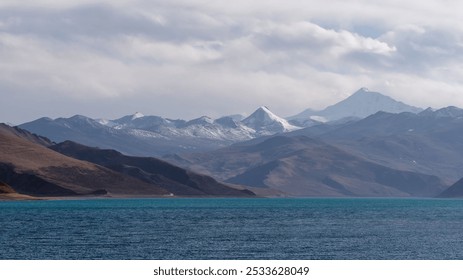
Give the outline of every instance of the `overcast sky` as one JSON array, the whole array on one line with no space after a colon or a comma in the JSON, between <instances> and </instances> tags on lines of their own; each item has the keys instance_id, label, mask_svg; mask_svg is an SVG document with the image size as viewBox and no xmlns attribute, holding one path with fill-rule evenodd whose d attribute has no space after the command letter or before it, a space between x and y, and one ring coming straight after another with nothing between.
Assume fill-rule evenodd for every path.
<instances>
[{"instance_id":1,"label":"overcast sky","mask_svg":"<svg viewBox=\"0 0 463 280\"><path fill-rule=\"evenodd\" d=\"M111 119L139 111L149 115L189 119L205 115L213 117L238 113L249 113L264 104L280 116L294 115L307 108L321 109L346 97L361 87L367 87L409 104L422 107L463 106L463 27L461 20L463 1L453 0L401 1L299 0L236 0L232 1L206 0L100 0L0 0L0 121L18 124L44 116L56 118L82 114L90 117Z\"/></svg>"}]
</instances>

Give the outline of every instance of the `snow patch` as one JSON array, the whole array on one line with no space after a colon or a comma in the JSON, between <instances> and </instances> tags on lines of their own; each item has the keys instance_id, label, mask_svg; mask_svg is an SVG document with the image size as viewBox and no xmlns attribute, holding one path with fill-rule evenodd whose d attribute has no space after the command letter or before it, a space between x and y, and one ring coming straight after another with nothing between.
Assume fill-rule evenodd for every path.
<instances>
[{"instance_id":1,"label":"snow patch","mask_svg":"<svg viewBox=\"0 0 463 280\"><path fill-rule=\"evenodd\" d=\"M114 127L118 125L118 124L112 121L105 119L98 119L96 120L99 124L110 127Z\"/></svg>"},{"instance_id":2,"label":"snow patch","mask_svg":"<svg viewBox=\"0 0 463 280\"><path fill-rule=\"evenodd\" d=\"M144 114L140 113L141 112L136 112L136 113L132 115L132 120L133 120L144 117Z\"/></svg>"},{"instance_id":3,"label":"snow patch","mask_svg":"<svg viewBox=\"0 0 463 280\"><path fill-rule=\"evenodd\" d=\"M328 119L324 117L320 116L310 116L310 120L311 119L318 122L324 123L328 122Z\"/></svg>"}]
</instances>

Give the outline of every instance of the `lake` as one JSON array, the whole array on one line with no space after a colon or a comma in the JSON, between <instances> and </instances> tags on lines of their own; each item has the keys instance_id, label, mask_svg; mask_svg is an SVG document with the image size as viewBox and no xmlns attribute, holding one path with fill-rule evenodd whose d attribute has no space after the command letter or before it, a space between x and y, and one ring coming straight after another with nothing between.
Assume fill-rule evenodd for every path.
<instances>
[{"instance_id":1,"label":"lake","mask_svg":"<svg viewBox=\"0 0 463 280\"><path fill-rule=\"evenodd\" d=\"M378 259L463 259L463 200L425 199L289 198L268 199L188 198L166 199L105 199L38 201L0 201L0 259L220 259L321 259L325 260Z\"/></svg>"}]
</instances>

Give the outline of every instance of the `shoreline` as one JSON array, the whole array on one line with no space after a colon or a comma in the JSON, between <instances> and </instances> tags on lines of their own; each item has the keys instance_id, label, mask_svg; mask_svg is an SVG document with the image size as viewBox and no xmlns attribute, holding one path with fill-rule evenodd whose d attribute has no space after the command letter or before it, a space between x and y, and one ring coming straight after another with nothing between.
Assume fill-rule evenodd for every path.
<instances>
[{"instance_id":1,"label":"shoreline","mask_svg":"<svg viewBox=\"0 0 463 280\"><path fill-rule=\"evenodd\" d=\"M15 193L2 193L4 194L0 194L0 202L3 201L21 201L38 200L42 200L41 198L32 196Z\"/></svg>"},{"instance_id":2,"label":"shoreline","mask_svg":"<svg viewBox=\"0 0 463 280\"><path fill-rule=\"evenodd\" d=\"M248 199L282 198L281 199L287 198L300 199L308 199L306 198L315 199L403 199L448 200L463 200L463 197L450 198L434 197L307 197L285 196L259 196L249 197L227 196L213 196L209 195L199 196L182 196L160 195L122 195L100 196L83 195L81 196L68 196L54 197L50 196L38 197L14 193L10 193L6 194L0 194L0 202L11 201L61 201L70 200L68 201L77 200L92 200L131 199L178 199L182 198L189 199L194 198L198 199L217 198L225 198Z\"/></svg>"},{"instance_id":3,"label":"shoreline","mask_svg":"<svg viewBox=\"0 0 463 280\"><path fill-rule=\"evenodd\" d=\"M0 194L0 202L7 201L41 201L64 200L84 200L107 199L143 199L158 198L162 199L183 198L199 198L197 199L207 198L266 198L261 196L248 197L230 196L213 196L209 195L199 196L189 196L155 195L122 195L100 196L92 196L88 195L76 196L71 196L51 197L47 196L41 197L37 197L25 195L15 193L13 194Z\"/></svg>"}]
</instances>

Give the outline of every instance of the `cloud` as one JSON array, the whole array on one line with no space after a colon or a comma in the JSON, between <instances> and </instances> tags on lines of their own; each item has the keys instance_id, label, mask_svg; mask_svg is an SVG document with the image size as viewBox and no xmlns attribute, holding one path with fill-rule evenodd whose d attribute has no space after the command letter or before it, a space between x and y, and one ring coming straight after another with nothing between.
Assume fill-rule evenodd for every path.
<instances>
[{"instance_id":1,"label":"cloud","mask_svg":"<svg viewBox=\"0 0 463 280\"><path fill-rule=\"evenodd\" d=\"M347 1L335 0L328 3L314 0L302 1L256 1L238 0L231 2L194 0L149 1L141 0L62 1L54 0L14 1L4 0L0 4L0 96L12 106L0 113L5 121L19 122L28 120L24 114L18 116L14 103L36 102L42 97L40 104L59 102L59 106L34 108L35 115L58 116L66 111L94 115L106 113L114 117L135 111L171 117L191 118L206 114L217 116L239 112L251 112L256 106L267 105L281 115L291 115L308 107L319 109L338 101L363 86L386 93L400 100L419 106L463 105L463 100L454 93L462 90L463 30L460 26L459 1L428 1L424 2L391 0L385 3L374 1Z\"/></svg>"},{"instance_id":2,"label":"cloud","mask_svg":"<svg viewBox=\"0 0 463 280\"><path fill-rule=\"evenodd\" d=\"M385 43L375 39L361 36L357 34L344 30L337 31L323 28L313 23L304 21L306 22L292 22L288 24L284 24L270 23L262 27L256 28L256 34L261 36L266 42L267 47L271 48L278 47L286 50L290 49L304 49L312 51L326 51L331 52L335 55L339 55L353 51L359 51L380 54L386 54L396 49Z\"/></svg>"},{"instance_id":3,"label":"cloud","mask_svg":"<svg viewBox=\"0 0 463 280\"><path fill-rule=\"evenodd\" d=\"M397 71L411 71L419 73L425 73L442 65L452 64L456 61L461 61L463 58L463 32L455 32L455 30L439 29L427 27L410 25L406 25L394 30L388 32L381 36L381 39L390 43L396 45L400 48L399 53L392 62L396 65L401 66Z\"/></svg>"}]
</instances>

